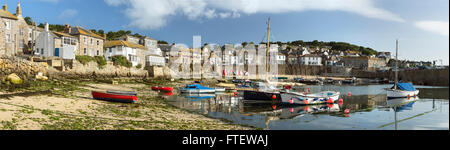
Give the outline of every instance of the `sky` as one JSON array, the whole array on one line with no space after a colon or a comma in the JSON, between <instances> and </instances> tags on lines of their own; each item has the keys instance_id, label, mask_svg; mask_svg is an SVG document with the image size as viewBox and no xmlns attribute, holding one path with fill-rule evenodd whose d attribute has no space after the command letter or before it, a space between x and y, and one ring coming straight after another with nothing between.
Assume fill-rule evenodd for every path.
<instances>
[{"instance_id":1,"label":"sky","mask_svg":"<svg viewBox=\"0 0 450 150\"><path fill-rule=\"evenodd\" d=\"M310 41L314 40L346 42L374 49L378 51L388 51L395 54L395 40L399 39L399 59L426 61L441 60L444 65L449 65L449 0L443 0L289 0L21 0L23 15L31 17L38 23L65 24L80 26L90 29L101 29L107 31L127 30L171 43L180 43L192 46L193 36L200 35L203 43L214 43L222 45L229 43L253 42L257 43L262 42L266 34L267 18L271 17L271 40L284 42L299 40ZM18 0L0 0L2 4L6 2L10 12L14 13Z\"/></svg>"}]
</instances>

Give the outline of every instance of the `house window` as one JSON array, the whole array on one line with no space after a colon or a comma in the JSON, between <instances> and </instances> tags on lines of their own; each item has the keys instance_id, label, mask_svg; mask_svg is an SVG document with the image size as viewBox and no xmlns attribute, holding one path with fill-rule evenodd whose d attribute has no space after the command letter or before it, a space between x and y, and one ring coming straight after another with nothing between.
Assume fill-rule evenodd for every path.
<instances>
[{"instance_id":1,"label":"house window","mask_svg":"<svg viewBox=\"0 0 450 150\"><path fill-rule=\"evenodd\" d=\"M87 44L87 39L88 38L84 37L84 43Z\"/></svg>"},{"instance_id":2,"label":"house window","mask_svg":"<svg viewBox=\"0 0 450 150\"><path fill-rule=\"evenodd\" d=\"M64 38L64 44L70 45L71 39L67 38Z\"/></svg>"},{"instance_id":3,"label":"house window","mask_svg":"<svg viewBox=\"0 0 450 150\"><path fill-rule=\"evenodd\" d=\"M97 39L97 45L101 44L100 43L99 39L98 41Z\"/></svg>"},{"instance_id":4,"label":"house window","mask_svg":"<svg viewBox=\"0 0 450 150\"><path fill-rule=\"evenodd\" d=\"M41 52L42 56L44 53L44 49L42 47Z\"/></svg>"},{"instance_id":5,"label":"house window","mask_svg":"<svg viewBox=\"0 0 450 150\"><path fill-rule=\"evenodd\" d=\"M85 47L84 49L84 53L86 56L87 52L87 49Z\"/></svg>"},{"instance_id":6,"label":"house window","mask_svg":"<svg viewBox=\"0 0 450 150\"><path fill-rule=\"evenodd\" d=\"M97 50L97 55L100 56L99 52L101 51Z\"/></svg>"},{"instance_id":7,"label":"house window","mask_svg":"<svg viewBox=\"0 0 450 150\"><path fill-rule=\"evenodd\" d=\"M11 41L11 34L6 34L6 40L9 44Z\"/></svg>"},{"instance_id":8,"label":"house window","mask_svg":"<svg viewBox=\"0 0 450 150\"><path fill-rule=\"evenodd\" d=\"M24 40L20 40L20 48L23 48L24 46Z\"/></svg>"},{"instance_id":9,"label":"house window","mask_svg":"<svg viewBox=\"0 0 450 150\"><path fill-rule=\"evenodd\" d=\"M20 36L23 36L24 34L24 30L22 29L20 29Z\"/></svg>"},{"instance_id":10,"label":"house window","mask_svg":"<svg viewBox=\"0 0 450 150\"><path fill-rule=\"evenodd\" d=\"M9 29L7 30L11 29L11 21L10 20L6 20L6 26L5 24L6 28L7 29Z\"/></svg>"},{"instance_id":11,"label":"house window","mask_svg":"<svg viewBox=\"0 0 450 150\"><path fill-rule=\"evenodd\" d=\"M93 39L91 37L90 42L90 44L93 45Z\"/></svg>"}]
</instances>

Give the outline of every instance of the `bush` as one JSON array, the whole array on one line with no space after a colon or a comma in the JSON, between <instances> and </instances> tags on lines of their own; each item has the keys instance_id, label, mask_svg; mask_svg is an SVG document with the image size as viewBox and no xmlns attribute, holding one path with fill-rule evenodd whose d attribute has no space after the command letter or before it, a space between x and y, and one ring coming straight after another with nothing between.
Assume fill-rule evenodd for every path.
<instances>
[{"instance_id":1,"label":"bush","mask_svg":"<svg viewBox=\"0 0 450 150\"><path fill-rule=\"evenodd\" d=\"M140 65L139 63L136 67L137 69L141 69L142 67L141 63Z\"/></svg>"},{"instance_id":2,"label":"bush","mask_svg":"<svg viewBox=\"0 0 450 150\"><path fill-rule=\"evenodd\" d=\"M106 67L107 61L104 57L100 56L90 57L92 56L76 56L76 58L75 59L84 65L88 64L89 62L93 61L97 63L99 68L103 68L105 65Z\"/></svg>"},{"instance_id":3,"label":"bush","mask_svg":"<svg viewBox=\"0 0 450 150\"><path fill-rule=\"evenodd\" d=\"M104 68L105 65L106 67L107 61L104 57L100 56L96 56L94 57L97 63L100 68Z\"/></svg>"},{"instance_id":4,"label":"bush","mask_svg":"<svg viewBox=\"0 0 450 150\"><path fill-rule=\"evenodd\" d=\"M113 64L117 66L118 65L123 66L129 68L133 67L132 66L132 63L129 61L128 61L126 57L118 55L119 56L113 56L112 58Z\"/></svg>"},{"instance_id":5,"label":"bush","mask_svg":"<svg viewBox=\"0 0 450 150\"><path fill-rule=\"evenodd\" d=\"M84 65L88 64L89 62L94 61L94 58L89 56L76 56L75 59Z\"/></svg>"}]
</instances>

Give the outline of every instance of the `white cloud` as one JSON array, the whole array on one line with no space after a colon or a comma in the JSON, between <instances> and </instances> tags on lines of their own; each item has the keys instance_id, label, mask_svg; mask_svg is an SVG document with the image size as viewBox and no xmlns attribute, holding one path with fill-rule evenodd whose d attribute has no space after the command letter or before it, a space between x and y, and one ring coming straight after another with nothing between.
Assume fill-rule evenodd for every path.
<instances>
[{"instance_id":1,"label":"white cloud","mask_svg":"<svg viewBox=\"0 0 450 150\"><path fill-rule=\"evenodd\" d=\"M74 9L67 9L63 11L58 17L60 19L71 18L75 17L78 13L78 11Z\"/></svg>"},{"instance_id":2,"label":"white cloud","mask_svg":"<svg viewBox=\"0 0 450 150\"><path fill-rule=\"evenodd\" d=\"M420 21L415 23L415 26L423 30L428 31L442 35L447 36L449 36L449 22L439 21Z\"/></svg>"},{"instance_id":3,"label":"white cloud","mask_svg":"<svg viewBox=\"0 0 450 150\"><path fill-rule=\"evenodd\" d=\"M109 6L125 6L125 11L124 12L131 21L131 25L144 29L153 29L162 27L166 25L169 17L177 15L183 15L192 20L202 19L225 18L239 18L243 14L249 15L259 13L285 13L307 11L313 10L324 11L340 11L357 14L365 17L399 22L403 22L403 19L386 10L376 7L373 0L104 0Z\"/></svg>"}]
</instances>

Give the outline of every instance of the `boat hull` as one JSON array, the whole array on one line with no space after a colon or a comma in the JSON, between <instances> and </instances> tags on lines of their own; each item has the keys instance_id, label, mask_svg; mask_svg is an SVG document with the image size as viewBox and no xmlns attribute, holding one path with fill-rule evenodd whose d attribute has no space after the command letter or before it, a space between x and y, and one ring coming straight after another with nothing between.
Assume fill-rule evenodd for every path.
<instances>
[{"instance_id":1,"label":"boat hull","mask_svg":"<svg viewBox=\"0 0 450 150\"><path fill-rule=\"evenodd\" d=\"M280 93L264 92L258 91L254 91L248 90L250 91L244 91L244 100L262 101L282 101L281 95ZM276 98L274 100L273 97L275 94Z\"/></svg>"},{"instance_id":2,"label":"boat hull","mask_svg":"<svg viewBox=\"0 0 450 150\"><path fill-rule=\"evenodd\" d=\"M171 87L152 87L152 90L158 91L162 91L171 92L173 91L173 88Z\"/></svg>"},{"instance_id":3,"label":"boat hull","mask_svg":"<svg viewBox=\"0 0 450 150\"><path fill-rule=\"evenodd\" d=\"M404 98L417 97L420 91L419 90L413 91L396 90L392 90L392 89L387 91L387 98L389 99Z\"/></svg>"},{"instance_id":4,"label":"boat hull","mask_svg":"<svg viewBox=\"0 0 450 150\"><path fill-rule=\"evenodd\" d=\"M114 102L129 103L136 103L137 101L137 96L133 95L124 95L109 93L105 93L92 91L93 98L97 100L101 100Z\"/></svg>"},{"instance_id":5,"label":"boat hull","mask_svg":"<svg viewBox=\"0 0 450 150\"><path fill-rule=\"evenodd\" d=\"M214 93L217 91L214 89L181 89L180 92L183 93L195 94L200 93Z\"/></svg>"},{"instance_id":6,"label":"boat hull","mask_svg":"<svg viewBox=\"0 0 450 150\"><path fill-rule=\"evenodd\" d=\"M330 99L331 99L331 103L334 103L339 100L340 93L338 92L321 92L323 93L313 94L306 94L290 93L286 93L282 94L282 100L283 104L298 105L310 105L323 104L330 103ZM323 94L328 94L326 93L334 93L331 95L325 95Z\"/></svg>"}]
</instances>

